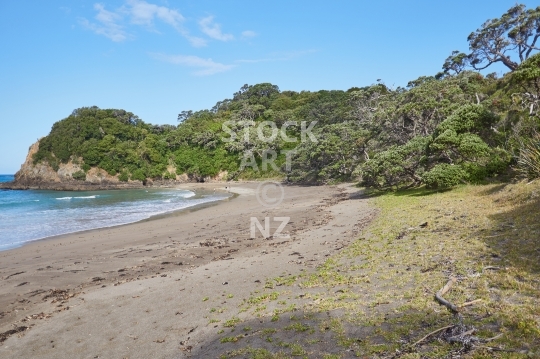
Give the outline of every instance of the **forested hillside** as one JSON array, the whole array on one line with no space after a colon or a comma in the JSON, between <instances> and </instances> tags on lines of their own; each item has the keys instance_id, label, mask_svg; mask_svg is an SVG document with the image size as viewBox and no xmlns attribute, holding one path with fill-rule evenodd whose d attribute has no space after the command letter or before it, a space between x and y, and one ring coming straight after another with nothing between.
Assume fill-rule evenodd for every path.
<instances>
[{"instance_id":1,"label":"forested hillside","mask_svg":"<svg viewBox=\"0 0 540 359\"><path fill-rule=\"evenodd\" d=\"M184 111L178 116L179 126L148 124L126 110L87 107L76 109L66 118L54 124L50 134L41 140L39 150L33 157L35 163L46 162L54 168L69 161L81 164L83 170L73 175L74 179L84 180L86 171L93 167L100 168L122 180L175 179L177 174L185 173L195 181L226 171L228 179L281 178L294 182L317 184L357 180L374 188L398 188L424 185L434 188L448 187L464 182L478 182L497 177L507 179L516 176L536 177L540 175L539 113L540 77L540 56L537 41L540 36L540 8L528 10L522 5L515 5L499 19L489 20L469 36L470 54L455 51L444 61L443 72L413 80L405 87L391 88L381 81L370 86L352 88L345 91L282 91L274 84L245 85L229 99L220 101L211 109L196 112ZM509 71L499 79L495 73L486 75L476 72L496 63L503 63Z\"/></svg>"}]
</instances>

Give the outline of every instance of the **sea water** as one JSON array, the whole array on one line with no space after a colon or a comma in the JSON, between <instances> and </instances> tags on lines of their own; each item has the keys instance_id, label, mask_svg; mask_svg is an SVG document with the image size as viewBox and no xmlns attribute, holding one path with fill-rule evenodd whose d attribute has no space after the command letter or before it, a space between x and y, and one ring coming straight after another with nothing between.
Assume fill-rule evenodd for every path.
<instances>
[{"instance_id":1,"label":"sea water","mask_svg":"<svg viewBox=\"0 0 540 359\"><path fill-rule=\"evenodd\" d=\"M0 251L20 246L29 241L69 233L136 222L153 216L227 198L229 194L219 193L197 193L192 191L179 189L135 189L96 191L1 190L0 191ZM13 181L13 175L0 175L0 182Z\"/></svg>"}]
</instances>

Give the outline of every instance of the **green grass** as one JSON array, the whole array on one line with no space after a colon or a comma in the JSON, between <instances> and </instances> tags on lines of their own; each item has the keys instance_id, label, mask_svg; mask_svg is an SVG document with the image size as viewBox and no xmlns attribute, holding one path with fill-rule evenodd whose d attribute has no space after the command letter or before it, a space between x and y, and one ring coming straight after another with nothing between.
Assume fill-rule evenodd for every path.
<instances>
[{"instance_id":1,"label":"green grass","mask_svg":"<svg viewBox=\"0 0 540 359\"><path fill-rule=\"evenodd\" d=\"M237 324L241 322L241 321L238 317L234 317L228 320L224 323L224 327L229 327L234 328Z\"/></svg>"}]
</instances>

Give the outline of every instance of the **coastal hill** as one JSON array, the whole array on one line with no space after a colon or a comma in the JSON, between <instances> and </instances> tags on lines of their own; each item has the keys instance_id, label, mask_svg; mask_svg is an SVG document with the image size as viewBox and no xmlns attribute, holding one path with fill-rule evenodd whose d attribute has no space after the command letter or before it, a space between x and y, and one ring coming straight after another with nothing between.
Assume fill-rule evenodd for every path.
<instances>
[{"instance_id":1,"label":"coastal hill","mask_svg":"<svg viewBox=\"0 0 540 359\"><path fill-rule=\"evenodd\" d=\"M468 36L470 53L455 51L444 61L441 73L420 77L409 82L406 87L389 88L381 79L373 85L342 90L300 91L281 91L278 86L270 83L243 86L231 98L219 101L210 109L198 111L182 111L178 116L179 125L151 125L130 112L120 109L101 109L95 106L75 109L69 116L55 123L49 134L31 147L27 160L12 183L4 186L12 188L63 188L140 186L166 182L280 178L293 183L322 184L360 180L363 185L379 189L396 189L423 186L430 188L447 188L462 183L477 183L494 178L506 180L519 176L533 178L540 176L539 154L540 56L536 43L540 36L538 25L540 8L527 10L524 5L515 5L499 18L488 21ZM495 64L503 64L508 71L501 77L494 72L486 75L478 72Z\"/></svg>"},{"instance_id":2,"label":"coastal hill","mask_svg":"<svg viewBox=\"0 0 540 359\"><path fill-rule=\"evenodd\" d=\"M537 104L525 94L533 93L539 81L536 71L540 62L540 55L535 55L501 78L492 73L486 76L474 71L464 71L454 74L422 77L410 82L406 88L391 88L381 83L345 91L280 91L278 86L266 83L243 87L229 99L217 102L212 109L195 112L183 111L179 116L179 125L150 125L126 110L87 107L76 109L66 118L54 124L49 134L30 147L29 155L10 188L33 188L70 189L128 187L175 182L271 178L284 178L290 182L320 184L360 180L367 186L383 189L400 188L424 185L435 188L449 187L464 182L477 183L489 178L519 174L534 175L534 167L528 161L527 144L533 146L538 124Z\"/></svg>"}]
</instances>

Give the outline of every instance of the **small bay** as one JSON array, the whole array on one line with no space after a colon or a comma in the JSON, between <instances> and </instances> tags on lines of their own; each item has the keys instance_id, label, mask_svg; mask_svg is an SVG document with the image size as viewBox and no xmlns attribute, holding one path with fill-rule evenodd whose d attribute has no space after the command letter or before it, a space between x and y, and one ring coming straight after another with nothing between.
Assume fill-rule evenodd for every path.
<instances>
[{"instance_id":1,"label":"small bay","mask_svg":"<svg viewBox=\"0 0 540 359\"><path fill-rule=\"evenodd\" d=\"M69 233L136 222L153 216L223 199L229 196L224 193L200 193L188 190L172 188L150 188L146 189L134 189L99 191L82 191L10 190L0 190L0 251L20 246L29 241ZM13 181L13 175L0 175L0 182Z\"/></svg>"}]
</instances>

